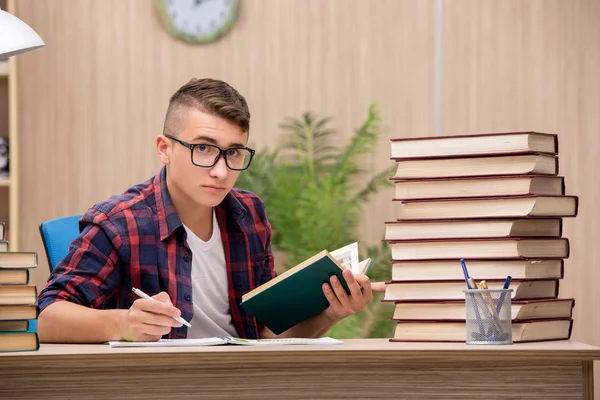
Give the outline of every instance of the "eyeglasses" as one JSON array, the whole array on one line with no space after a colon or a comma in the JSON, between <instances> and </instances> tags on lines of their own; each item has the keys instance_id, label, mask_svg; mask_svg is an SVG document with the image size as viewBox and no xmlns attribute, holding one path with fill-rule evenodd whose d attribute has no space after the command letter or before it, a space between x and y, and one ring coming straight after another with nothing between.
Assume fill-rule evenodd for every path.
<instances>
[{"instance_id":1,"label":"eyeglasses","mask_svg":"<svg viewBox=\"0 0 600 400\"><path fill-rule=\"evenodd\" d=\"M234 147L226 149L222 149L217 146L209 144L192 144L181 140L166 134L164 136L178 142L191 150L191 160L193 164L199 167L209 168L215 165L221 156L224 157L227 167L232 170L240 171L248 168L255 153L255 150L244 147Z\"/></svg>"}]
</instances>

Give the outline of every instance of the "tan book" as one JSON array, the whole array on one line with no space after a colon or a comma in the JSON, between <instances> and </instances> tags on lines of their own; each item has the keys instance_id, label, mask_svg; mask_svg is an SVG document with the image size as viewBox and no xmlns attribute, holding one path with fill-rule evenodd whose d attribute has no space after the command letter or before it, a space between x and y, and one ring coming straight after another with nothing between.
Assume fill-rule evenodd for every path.
<instances>
[{"instance_id":1,"label":"tan book","mask_svg":"<svg viewBox=\"0 0 600 400\"><path fill-rule=\"evenodd\" d=\"M24 305L0 305L0 320L26 320L37 319L39 310L36 304L26 304Z\"/></svg>"},{"instance_id":2,"label":"tan book","mask_svg":"<svg viewBox=\"0 0 600 400\"><path fill-rule=\"evenodd\" d=\"M466 317L465 300L458 300L456 301L432 302L396 302L393 318L394 320L415 321L427 320L438 321L452 321L456 322L465 321ZM571 319L574 305L574 299L551 299L511 301L511 317L513 322L528 320L545 319L553 319L557 318L566 319Z\"/></svg>"},{"instance_id":3,"label":"tan book","mask_svg":"<svg viewBox=\"0 0 600 400\"><path fill-rule=\"evenodd\" d=\"M36 332L2 332L0 335L0 352L23 351L33 351L39 349L39 340L38 336Z\"/></svg>"},{"instance_id":4,"label":"tan book","mask_svg":"<svg viewBox=\"0 0 600 400\"><path fill-rule=\"evenodd\" d=\"M37 289L35 285L21 286L23 285L9 285L7 286L0 286L0 305L28 305L37 303Z\"/></svg>"},{"instance_id":5,"label":"tan book","mask_svg":"<svg viewBox=\"0 0 600 400\"><path fill-rule=\"evenodd\" d=\"M508 176L465 178L442 178L399 180L393 179L395 186L395 200L434 199L466 197L505 197L519 195L565 195L564 178L559 176L521 175Z\"/></svg>"},{"instance_id":6,"label":"tan book","mask_svg":"<svg viewBox=\"0 0 600 400\"><path fill-rule=\"evenodd\" d=\"M405 200L401 202L401 210L398 220L413 219L445 219L468 218L495 218L544 217L548 218L557 217L576 217L578 210L578 196L551 196L525 195L523 196L464 198Z\"/></svg>"},{"instance_id":7,"label":"tan book","mask_svg":"<svg viewBox=\"0 0 600 400\"><path fill-rule=\"evenodd\" d=\"M487 238L469 239L458 238L454 239L432 239L388 241L391 251L393 260L424 260L447 259L525 259L557 259L569 257L569 240L565 238Z\"/></svg>"},{"instance_id":8,"label":"tan book","mask_svg":"<svg viewBox=\"0 0 600 400\"><path fill-rule=\"evenodd\" d=\"M1 321L0 319L0 334L3 332L12 332L27 331L29 328L29 320L25 320Z\"/></svg>"},{"instance_id":9,"label":"tan book","mask_svg":"<svg viewBox=\"0 0 600 400\"><path fill-rule=\"evenodd\" d=\"M464 279L461 281L441 281L403 282L391 281L386 283L386 288L384 297L382 301L388 302L407 301L416 301L464 300L466 285ZM558 279L520 280L513 279L509 287L514 290L511 292L511 299L516 300L544 299L557 298L558 295L559 283ZM504 280L487 280L488 289L502 289L504 284Z\"/></svg>"},{"instance_id":10,"label":"tan book","mask_svg":"<svg viewBox=\"0 0 600 400\"><path fill-rule=\"evenodd\" d=\"M0 285L25 285L29 283L30 274L28 269L18 269L6 268L0 267Z\"/></svg>"},{"instance_id":11,"label":"tan book","mask_svg":"<svg viewBox=\"0 0 600 400\"><path fill-rule=\"evenodd\" d=\"M470 274L478 279L493 280L500 280L510 276L514 279L562 279L564 274L564 259L548 259L544 260L534 259L508 260L482 260L466 259L466 263ZM400 261L392 260L392 281L460 280L465 278L460 266L459 260L424 260Z\"/></svg>"},{"instance_id":12,"label":"tan book","mask_svg":"<svg viewBox=\"0 0 600 400\"><path fill-rule=\"evenodd\" d=\"M433 136L413 138L391 138L391 158L409 158L465 155L506 153L523 152L528 151L554 154L558 154L558 136L553 134L534 132L504 132L500 133L486 133L466 135L438 136Z\"/></svg>"},{"instance_id":13,"label":"tan book","mask_svg":"<svg viewBox=\"0 0 600 400\"><path fill-rule=\"evenodd\" d=\"M0 252L0 268L32 268L37 267L38 263L38 256L36 252Z\"/></svg>"},{"instance_id":14,"label":"tan book","mask_svg":"<svg viewBox=\"0 0 600 400\"><path fill-rule=\"evenodd\" d=\"M397 168L393 178L399 179L434 178L488 176L507 175L531 174L540 175L557 175L559 171L559 160L556 155L540 153L525 152L512 154L491 154L461 157L446 157L403 159L392 159L397 163Z\"/></svg>"},{"instance_id":15,"label":"tan book","mask_svg":"<svg viewBox=\"0 0 600 400\"><path fill-rule=\"evenodd\" d=\"M511 237L560 237L562 233L562 218L548 219L524 218L518 219L504 218L492 219L485 219L475 218L470 219L424 220L406 220L385 222L385 240L394 240L464 238Z\"/></svg>"},{"instance_id":16,"label":"tan book","mask_svg":"<svg viewBox=\"0 0 600 400\"><path fill-rule=\"evenodd\" d=\"M392 341L423 342L466 342L466 322L399 322L396 327ZM565 340L570 338L572 327L572 320L566 319L562 320L556 319L554 320L535 320L512 323L512 337L513 343L532 342L554 340Z\"/></svg>"}]
</instances>

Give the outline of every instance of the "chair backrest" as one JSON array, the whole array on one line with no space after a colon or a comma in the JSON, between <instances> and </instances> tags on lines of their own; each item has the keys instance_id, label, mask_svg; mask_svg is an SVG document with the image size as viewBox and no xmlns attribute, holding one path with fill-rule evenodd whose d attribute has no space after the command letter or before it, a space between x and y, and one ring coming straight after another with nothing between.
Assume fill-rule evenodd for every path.
<instances>
[{"instance_id":1,"label":"chair backrest","mask_svg":"<svg viewBox=\"0 0 600 400\"><path fill-rule=\"evenodd\" d=\"M79 235L79 226L78 222L82 215L75 215L49 220L41 223L39 227L42 240L45 250L51 272L63 257L67 256L69 244Z\"/></svg>"}]
</instances>

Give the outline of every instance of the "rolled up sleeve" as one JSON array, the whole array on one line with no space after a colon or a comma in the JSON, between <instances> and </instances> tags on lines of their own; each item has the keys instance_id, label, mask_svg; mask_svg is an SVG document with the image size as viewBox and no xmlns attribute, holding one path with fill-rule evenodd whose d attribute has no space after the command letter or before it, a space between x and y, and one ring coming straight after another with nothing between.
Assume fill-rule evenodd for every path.
<instances>
[{"instance_id":1,"label":"rolled up sleeve","mask_svg":"<svg viewBox=\"0 0 600 400\"><path fill-rule=\"evenodd\" d=\"M46 286L40 293L38 299L38 305L41 312L51 304L60 301L67 301L88 307L97 308L105 308L108 300L115 294L122 280L122 270L116 250L118 244L118 236L110 223L106 220L100 222L88 220L84 217L82 221L87 224L81 233L71 244L67 255L59 263L49 276Z\"/></svg>"}]
</instances>

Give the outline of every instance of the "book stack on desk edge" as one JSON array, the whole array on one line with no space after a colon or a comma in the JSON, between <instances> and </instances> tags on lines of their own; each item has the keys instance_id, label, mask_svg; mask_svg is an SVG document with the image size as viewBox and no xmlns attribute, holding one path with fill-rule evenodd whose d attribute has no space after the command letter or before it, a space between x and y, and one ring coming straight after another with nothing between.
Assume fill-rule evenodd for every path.
<instances>
[{"instance_id":1,"label":"book stack on desk edge","mask_svg":"<svg viewBox=\"0 0 600 400\"><path fill-rule=\"evenodd\" d=\"M465 259L471 277L478 283L484 279L490 289L502 289L507 276L511 276L513 342L523 342L568 339L571 334L574 299L559 298L559 281L564 277L564 260L569 257L569 240L563 237L563 218L577 217L579 197L566 194L565 178L559 175L558 135L530 131L433 137L391 139L391 157L397 164L396 174L391 178L395 185L395 201L402 209L396 221L386 222L385 241L389 244L392 254L392 280L386 283L386 292L382 301L396 303L392 319L398 323L391 341L464 342L466 338L465 281L459 259Z\"/></svg>"},{"instance_id":2,"label":"book stack on desk edge","mask_svg":"<svg viewBox=\"0 0 600 400\"><path fill-rule=\"evenodd\" d=\"M6 239L6 224L0 221L0 348L0 352L23 351L39 350L39 338L33 322L37 320L39 310L37 304L37 289L35 285L30 285L30 269L37 267L38 261L37 252L18 252L9 250L9 243Z\"/></svg>"}]
</instances>

